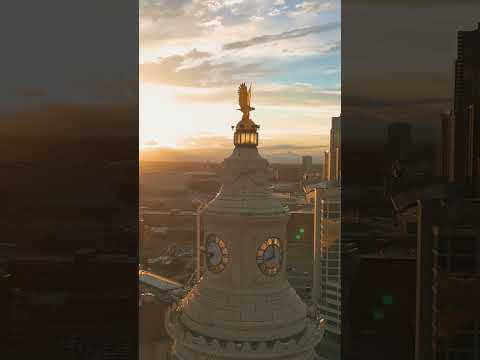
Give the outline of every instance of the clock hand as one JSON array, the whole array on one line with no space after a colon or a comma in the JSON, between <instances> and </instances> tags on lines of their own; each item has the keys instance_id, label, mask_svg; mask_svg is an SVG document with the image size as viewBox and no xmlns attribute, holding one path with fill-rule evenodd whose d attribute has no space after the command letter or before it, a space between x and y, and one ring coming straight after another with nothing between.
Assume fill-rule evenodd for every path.
<instances>
[{"instance_id":1,"label":"clock hand","mask_svg":"<svg viewBox=\"0 0 480 360\"><path fill-rule=\"evenodd\" d=\"M273 254L269 257L264 260L267 261L271 260L275 258L275 247L273 250Z\"/></svg>"}]
</instances>

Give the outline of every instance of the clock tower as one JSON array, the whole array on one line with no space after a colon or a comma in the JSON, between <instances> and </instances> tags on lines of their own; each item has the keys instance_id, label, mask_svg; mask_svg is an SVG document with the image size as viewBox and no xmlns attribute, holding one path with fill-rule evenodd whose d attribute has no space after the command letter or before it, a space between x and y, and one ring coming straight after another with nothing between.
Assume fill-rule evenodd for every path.
<instances>
[{"instance_id":1,"label":"clock tower","mask_svg":"<svg viewBox=\"0 0 480 360\"><path fill-rule=\"evenodd\" d=\"M323 321L307 316L306 306L298 296L287 280L285 272L286 264L286 226L289 215L282 205L272 195L268 187L268 162L260 156L257 148L259 127L249 118L251 92L243 83L239 89L239 102L243 117L235 128L233 153L223 162L223 185L219 193L203 210L204 234L205 241L204 252L205 271L202 278L178 305L173 306L167 313L166 322L167 330L174 341L172 353L175 360L230 360L263 359L308 360L317 358L313 349L323 336Z\"/></svg>"}]
</instances>

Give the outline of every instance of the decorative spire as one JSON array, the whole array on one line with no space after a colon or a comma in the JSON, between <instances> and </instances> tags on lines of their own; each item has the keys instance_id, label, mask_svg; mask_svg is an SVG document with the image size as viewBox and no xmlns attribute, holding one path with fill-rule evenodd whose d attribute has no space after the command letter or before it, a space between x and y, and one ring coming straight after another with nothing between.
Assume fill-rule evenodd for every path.
<instances>
[{"instance_id":1,"label":"decorative spire","mask_svg":"<svg viewBox=\"0 0 480 360\"><path fill-rule=\"evenodd\" d=\"M246 83L242 83L238 88L239 104L240 108L239 109L243 114L242 118L236 126L236 130L234 136L234 142L235 146L257 147L258 143L258 134L257 129L260 127L254 123L250 118L250 111L255 110L255 108L251 106L251 86L247 89Z\"/></svg>"}]
</instances>

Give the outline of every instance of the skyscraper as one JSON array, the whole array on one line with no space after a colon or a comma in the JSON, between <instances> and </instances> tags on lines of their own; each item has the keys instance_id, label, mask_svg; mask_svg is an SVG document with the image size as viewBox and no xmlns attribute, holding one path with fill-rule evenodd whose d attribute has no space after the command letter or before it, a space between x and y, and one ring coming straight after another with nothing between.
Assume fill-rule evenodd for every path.
<instances>
[{"instance_id":1,"label":"skyscraper","mask_svg":"<svg viewBox=\"0 0 480 360\"><path fill-rule=\"evenodd\" d=\"M332 123L330 133L329 156L329 180L335 181L339 181L340 171L340 165L339 167L341 150L341 139L340 135L341 117L332 117Z\"/></svg>"},{"instance_id":2,"label":"skyscraper","mask_svg":"<svg viewBox=\"0 0 480 360\"><path fill-rule=\"evenodd\" d=\"M304 171L308 170L312 167L313 161L313 160L312 156L302 156L302 167Z\"/></svg>"},{"instance_id":3,"label":"skyscraper","mask_svg":"<svg viewBox=\"0 0 480 360\"><path fill-rule=\"evenodd\" d=\"M416 344L416 359L421 360L478 359L480 355L480 313L478 306L480 299L480 229L478 225L479 201L475 199L448 199L447 201L426 199L419 202L419 231L417 241Z\"/></svg>"},{"instance_id":4,"label":"skyscraper","mask_svg":"<svg viewBox=\"0 0 480 360\"><path fill-rule=\"evenodd\" d=\"M318 308L325 321L326 336L338 344L341 336L341 309L342 303L341 292L341 253L342 248L340 238L341 209L340 204L340 172L341 140L340 135L341 116L332 118L330 137L329 150L325 152L325 165L326 163L325 179L333 182L323 189L315 188L314 219L314 264L312 298L313 302Z\"/></svg>"},{"instance_id":5,"label":"skyscraper","mask_svg":"<svg viewBox=\"0 0 480 360\"><path fill-rule=\"evenodd\" d=\"M472 166L468 162L472 160L468 155L469 138L474 137L478 138L477 134L469 134L474 129L469 126L469 117L470 107L480 101L480 48L478 45L480 42L480 23L477 29L470 31L459 31L457 36L457 58L455 64L455 78L454 107L447 121L443 121L443 126L447 128L447 135L444 139L444 157L447 169L446 171L449 181L457 183L461 187L468 185L468 169Z\"/></svg>"},{"instance_id":6,"label":"skyscraper","mask_svg":"<svg viewBox=\"0 0 480 360\"><path fill-rule=\"evenodd\" d=\"M341 335L341 308L342 304L341 293L341 254L340 223L341 219L340 212L340 188L334 187L323 190L315 189L315 207L314 211L315 215L314 230L314 271L312 300L318 307L322 316L326 321L325 329L327 335L338 343Z\"/></svg>"},{"instance_id":7,"label":"skyscraper","mask_svg":"<svg viewBox=\"0 0 480 360\"><path fill-rule=\"evenodd\" d=\"M468 109L468 127L467 150L467 186L469 190L469 194L472 196L480 196L480 121L480 101L470 105Z\"/></svg>"},{"instance_id":8,"label":"skyscraper","mask_svg":"<svg viewBox=\"0 0 480 360\"><path fill-rule=\"evenodd\" d=\"M324 154L323 174L323 177L326 181L330 179L330 155L329 151L325 151Z\"/></svg>"}]
</instances>

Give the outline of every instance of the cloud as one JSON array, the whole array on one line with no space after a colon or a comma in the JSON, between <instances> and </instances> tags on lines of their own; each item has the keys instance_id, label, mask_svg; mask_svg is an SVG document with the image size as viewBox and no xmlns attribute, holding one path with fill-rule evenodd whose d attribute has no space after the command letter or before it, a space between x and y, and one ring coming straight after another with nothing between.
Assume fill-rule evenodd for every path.
<instances>
[{"instance_id":1,"label":"cloud","mask_svg":"<svg viewBox=\"0 0 480 360\"><path fill-rule=\"evenodd\" d=\"M147 16L157 21L160 18L171 17L175 17L184 14L186 8L191 2L191 0L177 0L173 1L167 0L140 0L139 11L140 17L144 17Z\"/></svg>"},{"instance_id":2,"label":"cloud","mask_svg":"<svg viewBox=\"0 0 480 360\"><path fill-rule=\"evenodd\" d=\"M214 0L209 0L205 1L205 4L209 11L216 12L223 8L223 6L224 6L222 2Z\"/></svg>"},{"instance_id":3,"label":"cloud","mask_svg":"<svg viewBox=\"0 0 480 360\"><path fill-rule=\"evenodd\" d=\"M302 45L297 43L293 44L289 44L290 47L286 48L282 48L281 52L290 56L303 56L322 55L331 54L340 50L341 45L340 41L330 41L325 43ZM326 75L339 72L339 70L334 71L332 70L326 71L323 73ZM271 56L279 56L272 49L268 49Z\"/></svg>"},{"instance_id":4,"label":"cloud","mask_svg":"<svg viewBox=\"0 0 480 360\"><path fill-rule=\"evenodd\" d=\"M253 15L255 16L251 16L249 19L254 22L260 22L264 20L264 17L260 16Z\"/></svg>"},{"instance_id":5,"label":"cloud","mask_svg":"<svg viewBox=\"0 0 480 360\"><path fill-rule=\"evenodd\" d=\"M336 95L340 96L341 94L341 90L339 89L324 89L326 90L321 90L320 93L326 95Z\"/></svg>"},{"instance_id":6,"label":"cloud","mask_svg":"<svg viewBox=\"0 0 480 360\"><path fill-rule=\"evenodd\" d=\"M240 4L244 2L244 0L225 0L224 3L225 6L230 7L234 5L236 5Z\"/></svg>"},{"instance_id":7,"label":"cloud","mask_svg":"<svg viewBox=\"0 0 480 360\"><path fill-rule=\"evenodd\" d=\"M229 8L235 5L243 4L244 0L205 0L203 3L209 11L216 13L225 8ZM202 2L199 2L199 4L202 4Z\"/></svg>"},{"instance_id":8,"label":"cloud","mask_svg":"<svg viewBox=\"0 0 480 360\"><path fill-rule=\"evenodd\" d=\"M340 23L327 23L329 24L308 27L300 28L295 29L280 33L274 34L264 35L252 38L248 40L228 43L223 45L223 50L230 50L241 49L261 44L271 43L277 41L298 38L317 33L321 33L340 28Z\"/></svg>"},{"instance_id":9,"label":"cloud","mask_svg":"<svg viewBox=\"0 0 480 360\"><path fill-rule=\"evenodd\" d=\"M216 16L216 17L210 20L200 23L199 25L203 27L209 28L213 28L217 27L222 26L222 22L223 18L220 16Z\"/></svg>"},{"instance_id":10,"label":"cloud","mask_svg":"<svg viewBox=\"0 0 480 360\"><path fill-rule=\"evenodd\" d=\"M219 63L212 60L205 60L192 66L187 66L190 60L194 59L201 59L207 57L209 53L200 52L195 50L183 55L176 55L162 58L157 62L153 62L145 63L140 65L140 81L148 83L158 83L168 85L188 87L211 87L225 85L230 85L239 81L237 79L252 78L259 78L275 71L276 70L262 64L256 63L243 63L227 62Z\"/></svg>"},{"instance_id":11,"label":"cloud","mask_svg":"<svg viewBox=\"0 0 480 360\"><path fill-rule=\"evenodd\" d=\"M333 107L338 106L340 99L340 89L321 89L304 84L280 85L278 84L264 85L254 86L253 97L254 103L259 106L276 106L299 107ZM200 93L177 93L177 101L189 103L195 102L202 103L223 103L227 99L232 99L232 87L235 87L239 84L233 83L216 88L212 88L212 91Z\"/></svg>"},{"instance_id":12,"label":"cloud","mask_svg":"<svg viewBox=\"0 0 480 360\"><path fill-rule=\"evenodd\" d=\"M152 139L144 141L144 145L149 146L157 146L161 144L156 140Z\"/></svg>"},{"instance_id":13,"label":"cloud","mask_svg":"<svg viewBox=\"0 0 480 360\"><path fill-rule=\"evenodd\" d=\"M341 41L339 40L329 44L330 46L331 47L327 50L330 52L332 52L336 51L341 50Z\"/></svg>"},{"instance_id":14,"label":"cloud","mask_svg":"<svg viewBox=\"0 0 480 360\"><path fill-rule=\"evenodd\" d=\"M271 17L277 16L281 14L281 10L280 10L276 8L274 9L268 13L269 16L273 16Z\"/></svg>"},{"instance_id":15,"label":"cloud","mask_svg":"<svg viewBox=\"0 0 480 360\"><path fill-rule=\"evenodd\" d=\"M158 19L147 17L141 17L139 26L140 44L140 48L145 48L154 47L166 42L182 39L190 39L206 35L211 27L204 25L202 26L198 19L192 14L184 14L186 15L175 17L169 17ZM209 20L203 20L203 24L208 23Z\"/></svg>"},{"instance_id":16,"label":"cloud","mask_svg":"<svg viewBox=\"0 0 480 360\"><path fill-rule=\"evenodd\" d=\"M312 88L313 86L312 84L308 83L301 82L297 82L292 85L302 87Z\"/></svg>"},{"instance_id":17,"label":"cloud","mask_svg":"<svg viewBox=\"0 0 480 360\"><path fill-rule=\"evenodd\" d=\"M222 18L216 9L224 8L224 2L214 1L207 2L191 0L178 0L180 1L161 0L151 1L143 0L140 5L140 18L139 22L140 34L140 48L156 47L160 44L180 39L193 39L207 36L214 29L222 25Z\"/></svg>"},{"instance_id":18,"label":"cloud","mask_svg":"<svg viewBox=\"0 0 480 360\"><path fill-rule=\"evenodd\" d=\"M196 60L209 57L211 56L211 53L207 52L198 51L195 47L194 49L184 55L185 60L186 59L189 59Z\"/></svg>"},{"instance_id":19,"label":"cloud","mask_svg":"<svg viewBox=\"0 0 480 360\"><path fill-rule=\"evenodd\" d=\"M316 14L323 11L330 10L334 8L334 5L330 2L325 2L321 3L319 2L305 1L295 6L295 10L289 12L289 15L293 16L297 16L307 14Z\"/></svg>"},{"instance_id":20,"label":"cloud","mask_svg":"<svg viewBox=\"0 0 480 360\"><path fill-rule=\"evenodd\" d=\"M323 71L323 73L326 75L337 74L341 71L340 70L339 68L328 68Z\"/></svg>"}]
</instances>

